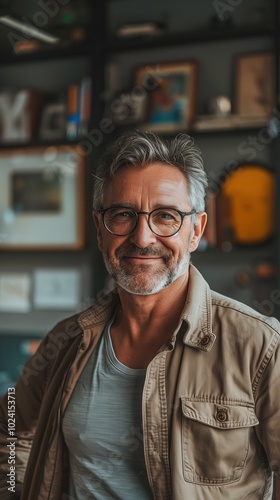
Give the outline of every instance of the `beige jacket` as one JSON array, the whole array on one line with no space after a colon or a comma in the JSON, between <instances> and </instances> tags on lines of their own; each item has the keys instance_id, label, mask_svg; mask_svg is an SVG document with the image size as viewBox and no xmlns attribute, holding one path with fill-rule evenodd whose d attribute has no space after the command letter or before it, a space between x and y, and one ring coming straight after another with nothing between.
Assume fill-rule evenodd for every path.
<instances>
[{"instance_id":1,"label":"beige jacket","mask_svg":"<svg viewBox=\"0 0 280 500\"><path fill-rule=\"evenodd\" d=\"M143 422L144 444L147 471L154 500L246 500L270 499L272 494L272 471L280 472L280 349L279 324L277 320L265 317L240 303L213 292L196 269L191 266L188 296L178 327L169 344L164 346L148 366L143 394ZM58 324L41 344L39 350L27 364L16 389L16 412L17 488L23 500L68 500L68 456L61 429L61 421L75 384L95 346L118 301L117 293L113 292L84 312ZM7 441L7 400L5 396L0 405L1 458L0 499L14 499L20 497L7 489L8 456Z\"/></svg>"}]
</instances>

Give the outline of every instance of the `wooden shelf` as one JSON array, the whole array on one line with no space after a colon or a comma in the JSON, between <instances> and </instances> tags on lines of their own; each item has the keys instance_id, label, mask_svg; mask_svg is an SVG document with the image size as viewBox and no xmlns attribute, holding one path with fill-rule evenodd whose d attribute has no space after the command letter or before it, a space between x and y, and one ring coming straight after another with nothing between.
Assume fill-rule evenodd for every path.
<instances>
[{"instance_id":1,"label":"wooden shelf","mask_svg":"<svg viewBox=\"0 0 280 500\"><path fill-rule=\"evenodd\" d=\"M0 64L11 63L33 62L50 59L50 60L75 57L90 56L92 52L92 49L89 42L88 44L77 46L62 48L53 49L39 50L35 52L25 53L16 53L12 54L0 53Z\"/></svg>"},{"instance_id":2,"label":"wooden shelf","mask_svg":"<svg viewBox=\"0 0 280 500\"><path fill-rule=\"evenodd\" d=\"M273 36L277 36L277 30L272 28L262 27L255 28L249 27L235 28L209 30L208 29L190 32L168 33L154 37L121 39L117 37L108 37L103 48L106 52L117 52L139 50L150 50L154 48L163 48L169 46L175 46L187 44L200 43L243 38L249 39L248 38Z\"/></svg>"},{"instance_id":3,"label":"wooden shelf","mask_svg":"<svg viewBox=\"0 0 280 500\"><path fill-rule=\"evenodd\" d=\"M199 133L203 132L230 131L228 132L250 129L256 129L266 127L269 125L268 118L260 117L243 117L236 115L232 114L224 117L218 116L197 116L196 121L192 124L191 132Z\"/></svg>"},{"instance_id":4,"label":"wooden shelf","mask_svg":"<svg viewBox=\"0 0 280 500\"><path fill-rule=\"evenodd\" d=\"M79 138L76 138L78 139L71 141L67 141L65 137L65 139L53 140L55 139L49 140L36 140L25 142L14 142L0 143L0 150L13 149L23 148L44 147L52 147L64 145L69 146L69 147L77 145L82 139L83 141L83 137Z\"/></svg>"}]
</instances>

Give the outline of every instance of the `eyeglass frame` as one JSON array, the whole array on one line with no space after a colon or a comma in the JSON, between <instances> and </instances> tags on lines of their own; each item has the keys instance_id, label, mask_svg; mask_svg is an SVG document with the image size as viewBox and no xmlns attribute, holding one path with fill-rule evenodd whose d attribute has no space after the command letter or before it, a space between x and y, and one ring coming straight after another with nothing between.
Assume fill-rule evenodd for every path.
<instances>
[{"instance_id":1,"label":"eyeglass frame","mask_svg":"<svg viewBox=\"0 0 280 500\"><path fill-rule=\"evenodd\" d=\"M148 216L147 222L150 229L155 235L161 237L166 238L171 237L177 234L180 230L183 224L184 217L199 213L193 208L191 211L187 212L180 211L180 210L168 207L160 207L155 209L150 212L142 211L137 211L131 208L123 205L109 207L106 209L101 209L96 211L102 216L103 225L107 231L111 234L115 236L127 236L133 233L137 226L139 221L139 215L143 214ZM151 214L158 210L160 210L169 209L176 211L180 215L181 219L181 223L179 227L175 232L170 235L162 235L158 234L151 228L150 224L150 220ZM125 234L120 234L114 233L105 225L104 217L107 211L114 209L115 208L123 208L129 210L135 214L135 224L133 228L129 233Z\"/></svg>"}]
</instances>

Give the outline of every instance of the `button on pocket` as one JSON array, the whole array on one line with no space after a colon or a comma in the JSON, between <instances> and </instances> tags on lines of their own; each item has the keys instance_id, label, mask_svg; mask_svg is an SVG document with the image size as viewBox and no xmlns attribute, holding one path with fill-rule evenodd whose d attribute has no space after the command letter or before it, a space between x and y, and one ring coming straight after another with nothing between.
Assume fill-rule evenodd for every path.
<instances>
[{"instance_id":1,"label":"button on pocket","mask_svg":"<svg viewBox=\"0 0 280 500\"><path fill-rule=\"evenodd\" d=\"M216 417L219 422L224 422L228 420L228 414L226 409L225 409L222 408L217 410Z\"/></svg>"},{"instance_id":2,"label":"button on pocket","mask_svg":"<svg viewBox=\"0 0 280 500\"><path fill-rule=\"evenodd\" d=\"M238 480L241 476L249 448L249 440L252 427L258 424L258 420L254 412L254 408L246 405L242 402L223 405L220 401L210 403L207 398L198 400L182 397L182 444L184 475L184 480L197 484L228 484Z\"/></svg>"}]
</instances>

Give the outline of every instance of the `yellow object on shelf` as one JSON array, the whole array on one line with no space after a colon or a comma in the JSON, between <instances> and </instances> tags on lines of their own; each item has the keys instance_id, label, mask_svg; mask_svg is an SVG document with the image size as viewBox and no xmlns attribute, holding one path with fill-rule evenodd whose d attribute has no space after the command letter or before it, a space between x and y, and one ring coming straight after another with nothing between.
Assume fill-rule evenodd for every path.
<instances>
[{"instance_id":1,"label":"yellow object on shelf","mask_svg":"<svg viewBox=\"0 0 280 500\"><path fill-rule=\"evenodd\" d=\"M256 164L246 164L240 166L228 176L221 189L220 196L222 201L221 207L225 206L225 210L219 214L221 218L221 225L230 229L234 243L247 245L265 242L273 234L275 227L275 199L276 181L273 172L267 168Z\"/></svg>"}]
</instances>

